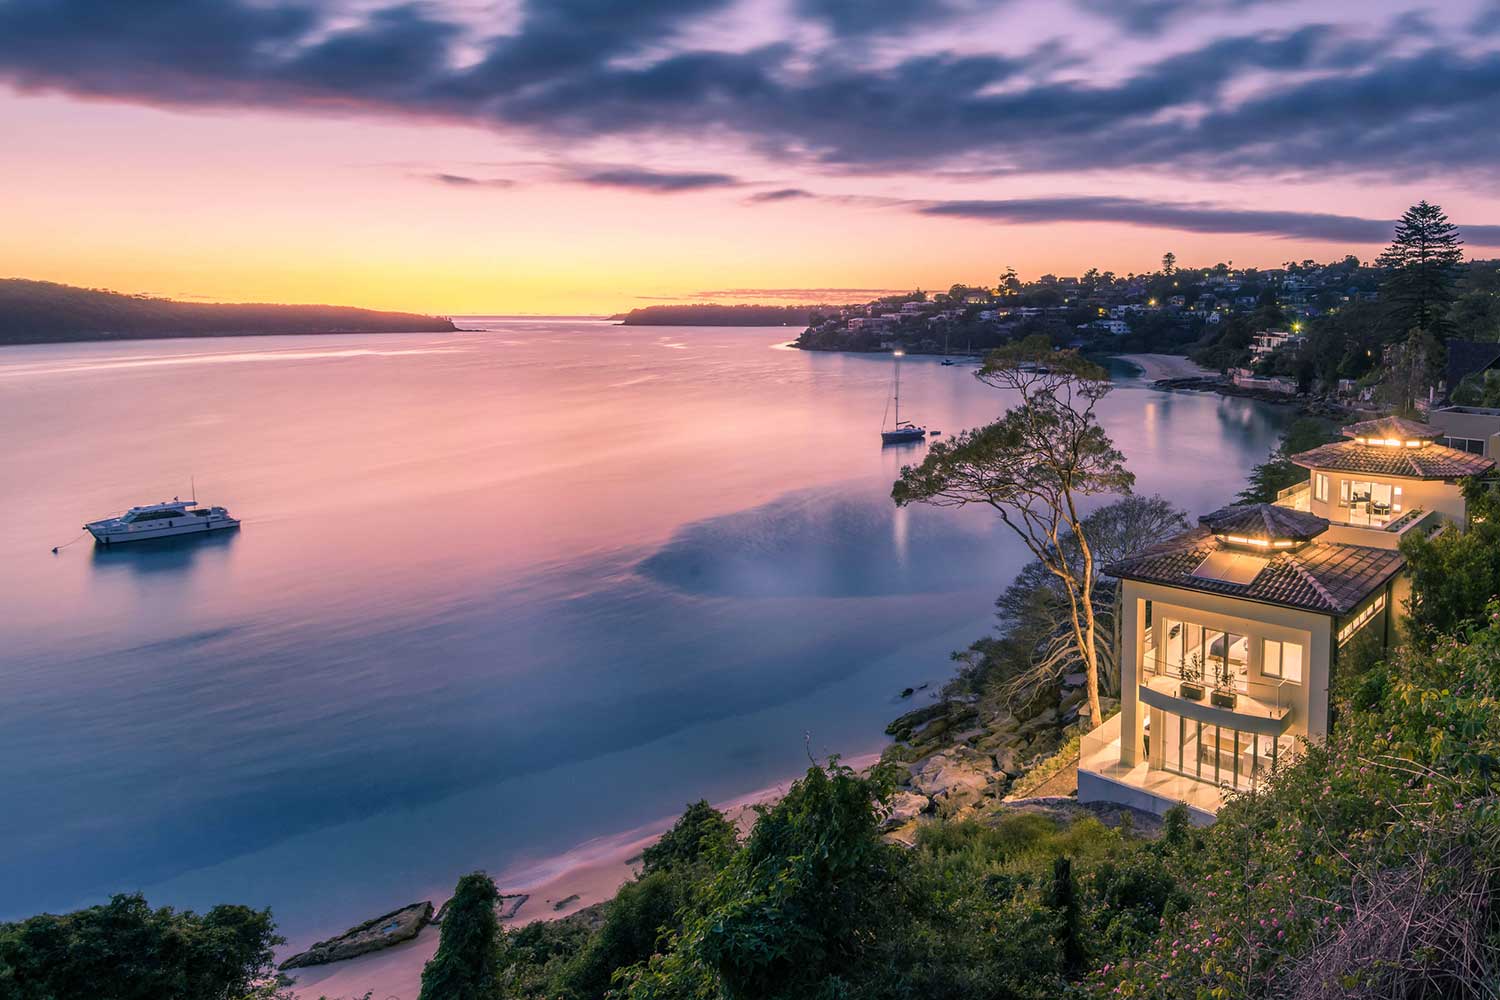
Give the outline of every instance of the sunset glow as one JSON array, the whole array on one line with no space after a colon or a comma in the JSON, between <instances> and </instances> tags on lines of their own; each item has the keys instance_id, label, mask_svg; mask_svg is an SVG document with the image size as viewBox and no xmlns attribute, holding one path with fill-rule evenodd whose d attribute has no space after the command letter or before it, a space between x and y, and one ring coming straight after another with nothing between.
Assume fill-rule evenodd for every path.
<instances>
[{"instance_id":1,"label":"sunset glow","mask_svg":"<svg viewBox=\"0 0 1500 1000\"><path fill-rule=\"evenodd\" d=\"M332 302L449 313L601 313L659 301L859 301L883 290L993 282L1007 265L1023 274L1146 271L1170 248L1184 264L1278 265L1282 260L1376 253L1401 209L1421 197L1442 203L1476 254L1500 244L1489 111L1495 104L1496 20L1482 3L1427 10L1409 4L914 2L869 10L832 0L653 3L601 14L594 4L462 1L401 7L369 2L155 0L139 4L5 0L0 6L0 178L6 192L0 274L185 298Z\"/></svg>"}]
</instances>

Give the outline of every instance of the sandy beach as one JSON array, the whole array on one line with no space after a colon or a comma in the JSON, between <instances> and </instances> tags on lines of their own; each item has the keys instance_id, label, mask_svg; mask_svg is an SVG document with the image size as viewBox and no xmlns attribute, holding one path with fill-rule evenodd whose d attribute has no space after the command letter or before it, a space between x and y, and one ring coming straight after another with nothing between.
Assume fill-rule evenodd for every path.
<instances>
[{"instance_id":1,"label":"sandy beach","mask_svg":"<svg viewBox=\"0 0 1500 1000\"><path fill-rule=\"evenodd\" d=\"M556 920L613 897L620 886L638 874L640 853L672 825L675 815L627 831L587 841L555 857L496 875L494 880L504 894L525 893L530 897L506 926L518 926L540 920ZM296 971L295 990L302 1000L357 998L372 990L375 1000L414 1000L419 995L421 970L436 950L440 929L430 925L409 942L355 959ZM795 777L715 805L739 827L743 837L756 818L755 806L773 803L785 794ZM877 762L880 754L872 753L842 761L859 771ZM431 898L436 907L448 898L444 892Z\"/></svg>"},{"instance_id":2,"label":"sandy beach","mask_svg":"<svg viewBox=\"0 0 1500 1000\"><path fill-rule=\"evenodd\" d=\"M1215 377L1219 373L1201 366L1185 357L1153 353L1144 354L1127 354L1118 356L1121 360L1126 361L1141 369L1141 377L1148 382L1153 382L1161 379L1191 377Z\"/></svg>"}]
</instances>

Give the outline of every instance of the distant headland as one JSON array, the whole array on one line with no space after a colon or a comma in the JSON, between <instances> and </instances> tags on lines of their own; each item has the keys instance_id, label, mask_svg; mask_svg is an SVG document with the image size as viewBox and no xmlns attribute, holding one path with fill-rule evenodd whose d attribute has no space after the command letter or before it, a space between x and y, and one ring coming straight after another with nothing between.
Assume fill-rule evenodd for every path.
<instances>
[{"instance_id":1,"label":"distant headland","mask_svg":"<svg viewBox=\"0 0 1500 1000\"><path fill-rule=\"evenodd\" d=\"M448 332L457 330L450 318L323 305L242 304L196 303L22 279L0 279L0 345L192 337L358 333Z\"/></svg>"},{"instance_id":2,"label":"distant headland","mask_svg":"<svg viewBox=\"0 0 1500 1000\"><path fill-rule=\"evenodd\" d=\"M661 326L784 326L807 327L813 315L840 308L826 305L777 305L700 303L696 304L656 305L639 308L610 317L626 325Z\"/></svg>"}]
</instances>

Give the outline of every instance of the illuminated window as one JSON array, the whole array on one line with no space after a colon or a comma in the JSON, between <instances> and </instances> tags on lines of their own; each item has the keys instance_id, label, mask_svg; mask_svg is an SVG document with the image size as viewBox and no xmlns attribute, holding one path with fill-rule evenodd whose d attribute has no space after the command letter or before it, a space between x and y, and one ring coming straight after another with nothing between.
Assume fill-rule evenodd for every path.
<instances>
[{"instance_id":1,"label":"illuminated window","mask_svg":"<svg viewBox=\"0 0 1500 1000\"><path fill-rule=\"evenodd\" d=\"M1328 479L1326 475L1320 473L1314 475L1313 492L1314 498L1322 503L1328 501Z\"/></svg>"},{"instance_id":2,"label":"illuminated window","mask_svg":"<svg viewBox=\"0 0 1500 1000\"><path fill-rule=\"evenodd\" d=\"M1303 649L1300 644L1266 639L1263 646L1262 672L1265 676L1284 680L1288 682L1300 684L1302 680L1302 667Z\"/></svg>"},{"instance_id":3,"label":"illuminated window","mask_svg":"<svg viewBox=\"0 0 1500 1000\"><path fill-rule=\"evenodd\" d=\"M1485 443L1483 439L1458 438L1454 437L1445 437L1442 442L1448 447L1475 454L1484 454L1485 448Z\"/></svg>"},{"instance_id":4,"label":"illuminated window","mask_svg":"<svg viewBox=\"0 0 1500 1000\"><path fill-rule=\"evenodd\" d=\"M1386 597L1383 593L1369 603L1352 619L1339 630L1338 637L1338 644L1341 649L1364 626L1386 607Z\"/></svg>"}]
</instances>

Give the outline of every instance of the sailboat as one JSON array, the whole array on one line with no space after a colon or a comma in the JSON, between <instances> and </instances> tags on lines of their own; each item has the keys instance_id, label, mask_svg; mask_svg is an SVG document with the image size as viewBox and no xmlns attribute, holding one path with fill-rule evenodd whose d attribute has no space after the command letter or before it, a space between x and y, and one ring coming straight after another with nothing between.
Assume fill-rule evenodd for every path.
<instances>
[{"instance_id":1,"label":"sailboat","mask_svg":"<svg viewBox=\"0 0 1500 1000\"><path fill-rule=\"evenodd\" d=\"M892 444L926 440L927 432L925 428L901 420L899 410L900 364L905 352L898 348L893 353L895 364L893 397L895 414L895 427L890 430L882 429L881 436L883 444Z\"/></svg>"}]
</instances>

